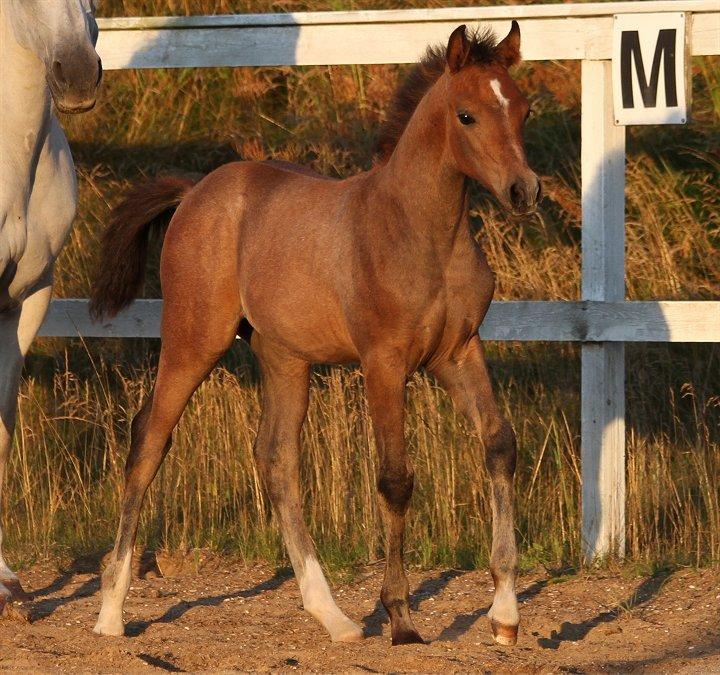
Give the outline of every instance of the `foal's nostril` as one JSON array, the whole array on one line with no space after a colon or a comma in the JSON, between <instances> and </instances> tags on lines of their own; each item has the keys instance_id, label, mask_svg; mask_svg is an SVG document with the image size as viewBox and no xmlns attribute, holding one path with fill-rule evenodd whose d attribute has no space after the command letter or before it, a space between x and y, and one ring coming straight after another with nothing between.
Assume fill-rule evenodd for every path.
<instances>
[{"instance_id":1,"label":"foal's nostril","mask_svg":"<svg viewBox=\"0 0 720 675\"><path fill-rule=\"evenodd\" d=\"M514 183L510 188L509 193L511 204L516 207L521 206L523 201L523 191L521 185L518 183Z\"/></svg>"},{"instance_id":2,"label":"foal's nostril","mask_svg":"<svg viewBox=\"0 0 720 675\"><path fill-rule=\"evenodd\" d=\"M536 194L535 195L535 204L539 204L541 200L543 195L542 192L542 182L538 181Z\"/></svg>"},{"instance_id":3,"label":"foal's nostril","mask_svg":"<svg viewBox=\"0 0 720 675\"><path fill-rule=\"evenodd\" d=\"M55 79L57 83L64 86L67 85L67 81L63 72L62 63L61 65L60 61L55 60L52 65L52 72Z\"/></svg>"},{"instance_id":4,"label":"foal's nostril","mask_svg":"<svg viewBox=\"0 0 720 675\"><path fill-rule=\"evenodd\" d=\"M102 79L103 73L102 61L99 57L97 61L98 67L98 74L96 83L96 87L99 86Z\"/></svg>"}]
</instances>

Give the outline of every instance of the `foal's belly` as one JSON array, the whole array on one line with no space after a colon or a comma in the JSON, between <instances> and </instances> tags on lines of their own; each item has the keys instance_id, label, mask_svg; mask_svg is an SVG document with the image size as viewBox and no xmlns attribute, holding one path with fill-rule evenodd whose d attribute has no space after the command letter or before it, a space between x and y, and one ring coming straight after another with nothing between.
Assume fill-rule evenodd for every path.
<instances>
[{"instance_id":1,"label":"foal's belly","mask_svg":"<svg viewBox=\"0 0 720 675\"><path fill-rule=\"evenodd\" d=\"M305 316L291 320L286 320L282 317L267 321L264 316L251 315L248 321L259 334L279 344L296 356L310 363L325 364L348 364L360 362L360 356L352 342L342 329L334 326L328 321L318 320Z\"/></svg>"},{"instance_id":2,"label":"foal's belly","mask_svg":"<svg viewBox=\"0 0 720 675\"><path fill-rule=\"evenodd\" d=\"M299 271L294 275L287 272L274 274L265 269L262 275L255 275L255 282L244 286L241 292L243 312L246 319L259 334L281 345L294 354L312 363L350 363L359 361L357 351L349 334L343 314L336 298L329 288L319 283L317 279L307 278Z\"/></svg>"}]
</instances>

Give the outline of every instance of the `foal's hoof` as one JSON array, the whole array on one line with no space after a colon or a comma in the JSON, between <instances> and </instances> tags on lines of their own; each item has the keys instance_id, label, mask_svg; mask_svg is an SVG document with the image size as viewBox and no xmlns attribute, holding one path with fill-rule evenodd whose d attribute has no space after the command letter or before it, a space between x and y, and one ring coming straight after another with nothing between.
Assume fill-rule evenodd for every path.
<instances>
[{"instance_id":1,"label":"foal's hoof","mask_svg":"<svg viewBox=\"0 0 720 675\"><path fill-rule=\"evenodd\" d=\"M104 636L122 637L124 634L124 626L122 621L118 622L99 620L93 628L93 633Z\"/></svg>"},{"instance_id":2,"label":"foal's hoof","mask_svg":"<svg viewBox=\"0 0 720 675\"><path fill-rule=\"evenodd\" d=\"M332 642L347 643L361 642L364 638L364 634L361 628L349 619L347 619L346 623L331 633L331 638Z\"/></svg>"},{"instance_id":3,"label":"foal's hoof","mask_svg":"<svg viewBox=\"0 0 720 675\"><path fill-rule=\"evenodd\" d=\"M395 646L409 644L426 644L425 640L414 630L402 630L392 635L392 646Z\"/></svg>"},{"instance_id":4,"label":"foal's hoof","mask_svg":"<svg viewBox=\"0 0 720 675\"><path fill-rule=\"evenodd\" d=\"M518 626L512 626L506 625L491 619L491 626L495 643L506 646L514 646L517 642Z\"/></svg>"}]
</instances>

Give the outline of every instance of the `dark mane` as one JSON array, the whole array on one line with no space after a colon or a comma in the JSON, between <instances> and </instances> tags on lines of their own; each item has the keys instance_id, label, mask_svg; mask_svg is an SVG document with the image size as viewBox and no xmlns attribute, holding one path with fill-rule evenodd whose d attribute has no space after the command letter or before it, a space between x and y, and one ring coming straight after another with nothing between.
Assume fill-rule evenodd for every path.
<instances>
[{"instance_id":1,"label":"dark mane","mask_svg":"<svg viewBox=\"0 0 720 675\"><path fill-rule=\"evenodd\" d=\"M446 63L446 47L441 45L429 46L424 57L410 72L394 94L386 120L381 127L377 144L377 156L381 162L387 161L395 148L420 100L445 71ZM467 37L471 43L470 52L465 64L488 65L495 60L497 41L491 30L485 29L469 33Z\"/></svg>"}]
</instances>

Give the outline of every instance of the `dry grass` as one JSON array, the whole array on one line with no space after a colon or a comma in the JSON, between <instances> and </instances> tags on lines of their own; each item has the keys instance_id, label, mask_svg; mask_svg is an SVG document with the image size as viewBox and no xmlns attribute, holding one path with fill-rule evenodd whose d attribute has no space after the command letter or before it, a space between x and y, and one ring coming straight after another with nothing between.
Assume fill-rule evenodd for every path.
<instances>
[{"instance_id":1,"label":"dry grass","mask_svg":"<svg viewBox=\"0 0 720 675\"><path fill-rule=\"evenodd\" d=\"M81 178L80 218L58 264L58 295L88 296L99 231L120 191L140 175L172 170L207 171L232 157L278 157L308 163L323 172L344 177L371 165L373 137L402 67L376 66L107 72L101 104L93 114L66 120ZM151 341L42 341L37 344L27 366L9 484L3 495L6 542L13 560L48 554L96 552L110 545L113 536L130 420L152 380L158 345ZM653 566L670 562L705 564L720 560L720 349L715 345L645 345L628 347L628 546L631 559ZM629 298L720 299L719 73L718 58L695 60L694 122L686 128L639 128L629 130L627 209L627 282ZM196 394L176 434L174 447L151 491L142 517L141 540L149 546L210 546L250 558L281 559L283 552L251 459L258 414L258 388L250 356L239 346ZM527 132L530 158L545 178L547 197L540 215L521 222L508 220L483 193L473 194L473 220L498 279L498 298L573 299L579 295L579 75L577 63L523 64L517 73L536 110ZM517 432L520 449L517 532L526 565L579 563L579 359L574 345L493 344L488 348L499 397ZM381 556L374 485L375 458L359 373L346 369L319 369L316 374L305 437L304 480L308 518L325 561L338 569ZM422 374L410 385L407 436L417 473L408 540L411 558L418 564L483 565L489 556L490 526L487 479L479 451L442 393ZM224 0L106 0L100 6L107 15L156 14L350 8L346 3L238 2ZM157 279L151 278L145 294L157 297ZM381 6L374 0L352 4L353 8Z\"/></svg>"}]
</instances>

